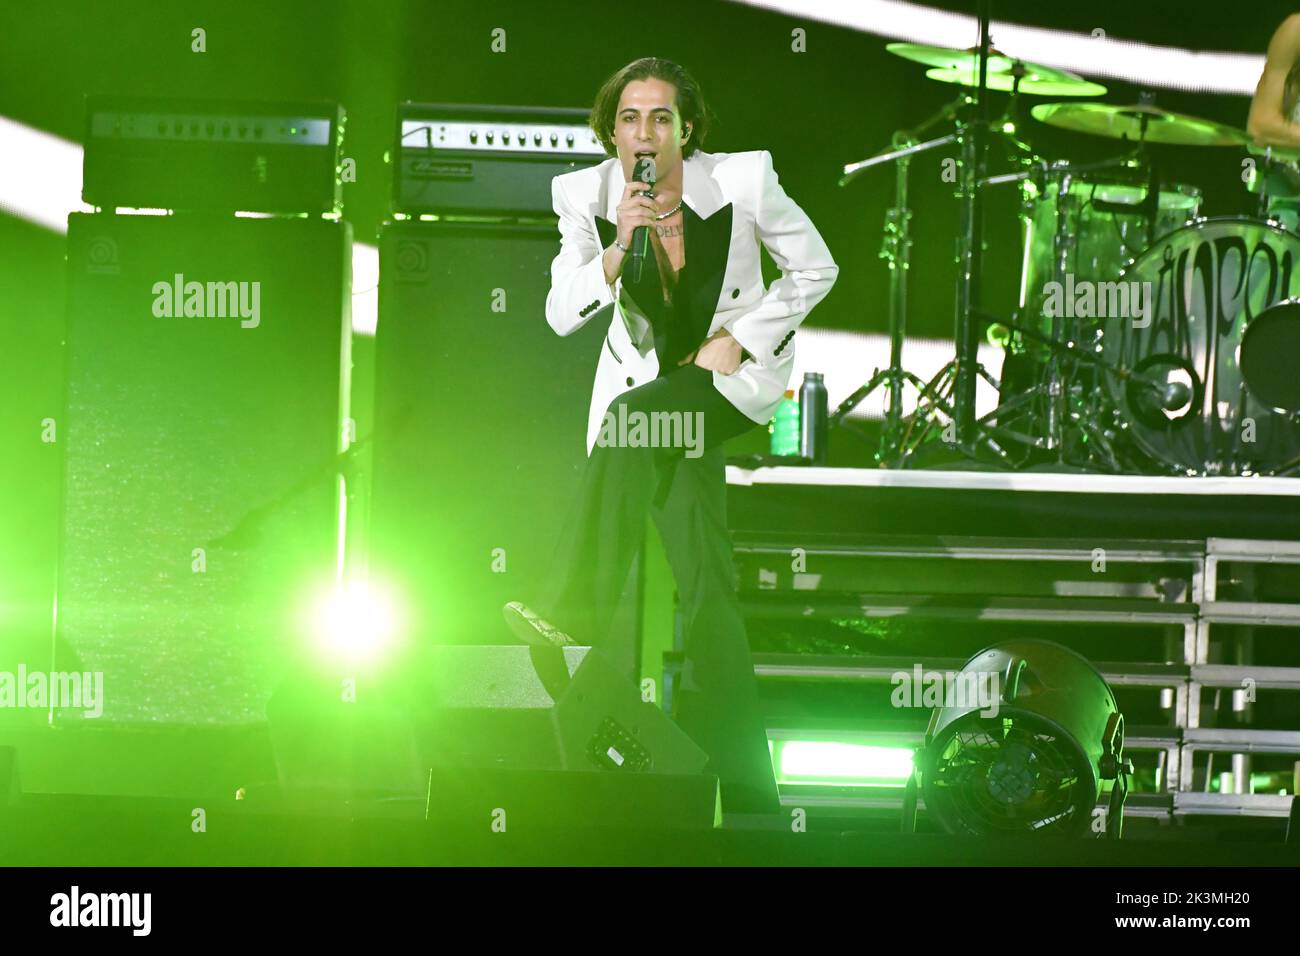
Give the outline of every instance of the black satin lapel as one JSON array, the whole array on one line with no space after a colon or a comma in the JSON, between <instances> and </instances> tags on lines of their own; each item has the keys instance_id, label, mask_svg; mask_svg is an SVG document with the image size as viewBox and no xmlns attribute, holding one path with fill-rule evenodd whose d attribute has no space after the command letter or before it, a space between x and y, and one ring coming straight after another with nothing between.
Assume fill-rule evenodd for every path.
<instances>
[{"instance_id":1,"label":"black satin lapel","mask_svg":"<svg viewBox=\"0 0 1300 956\"><path fill-rule=\"evenodd\" d=\"M632 296L634 303L662 301L663 292L656 262L652 249L643 264L641 282L633 284L630 279L631 273L627 267L622 271L624 287ZM607 249L613 242L617 234L617 225L596 214L595 219L602 250Z\"/></svg>"},{"instance_id":2,"label":"black satin lapel","mask_svg":"<svg viewBox=\"0 0 1300 956\"><path fill-rule=\"evenodd\" d=\"M727 203L707 218L700 218L689 205L684 205L686 264L683 281L688 287L686 292L696 333L701 340L705 336L717 310L727 267L732 230L733 208L731 203Z\"/></svg>"},{"instance_id":3,"label":"black satin lapel","mask_svg":"<svg viewBox=\"0 0 1300 956\"><path fill-rule=\"evenodd\" d=\"M606 249L613 241L616 236L617 230L616 224L609 221L597 214L595 217L596 225L601 244L601 249Z\"/></svg>"}]
</instances>

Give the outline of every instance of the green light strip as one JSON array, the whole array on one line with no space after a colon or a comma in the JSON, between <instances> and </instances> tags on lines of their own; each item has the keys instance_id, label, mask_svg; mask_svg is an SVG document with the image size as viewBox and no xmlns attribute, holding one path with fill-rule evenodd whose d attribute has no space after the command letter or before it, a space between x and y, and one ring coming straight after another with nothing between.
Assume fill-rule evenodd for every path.
<instances>
[{"instance_id":1,"label":"green light strip","mask_svg":"<svg viewBox=\"0 0 1300 956\"><path fill-rule=\"evenodd\" d=\"M771 741L774 768L779 783L788 784L838 786L903 786L912 773L913 750L901 747L800 739Z\"/></svg>"}]
</instances>

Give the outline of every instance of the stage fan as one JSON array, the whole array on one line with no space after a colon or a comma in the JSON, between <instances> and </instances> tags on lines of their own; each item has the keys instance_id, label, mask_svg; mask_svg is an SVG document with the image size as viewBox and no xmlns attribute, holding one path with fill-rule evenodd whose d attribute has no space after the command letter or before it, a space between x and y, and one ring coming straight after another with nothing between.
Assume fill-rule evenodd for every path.
<instances>
[{"instance_id":1,"label":"stage fan","mask_svg":"<svg viewBox=\"0 0 1300 956\"><path fill-rule=\"evenodd\" d=\"M933 713L907 793L904 829L914 829L917 775L927 811L950 833L975 836L1021 833L1079 834L1088 830L1100 797L1111 795L1104 830L1112 839L1121 835L1123 803L1132 766L1123 757L1123 720L1112 692L1098 671L1081 655L1050 641L1022 640L995 645L971 657L949 686L969 692L950 696ZM977 701L969 691L978 686L986 689Z\"/></svg>"}]
</instances>

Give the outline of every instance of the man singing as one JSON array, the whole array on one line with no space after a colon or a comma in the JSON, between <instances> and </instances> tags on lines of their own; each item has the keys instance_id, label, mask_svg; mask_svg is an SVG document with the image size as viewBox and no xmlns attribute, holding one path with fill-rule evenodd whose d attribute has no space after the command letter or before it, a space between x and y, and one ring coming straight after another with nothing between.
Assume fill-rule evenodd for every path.
<instances>
[{"instance_id":1,"label":"man singing","mask_svg":"<svg viewBox=\"0 0 1300 956\"><path fill-rule=\"evenodd\" d=\"M609 628L650 514L656 523L675 579L684 623L684 671L674 701L674 719L708 754L728 813L778 812L779 806L744 624L736 592L732 548L726 523L724 442L770 420L790 378L796 328L836 281L837 267L815 226L781 188L768 151L710 154L700 150L711 119L698 84L680 65L658 58L642 58L613 74L598 93L589 122L611 158L597 166L555 177L552 190L562 249L552 263L545 318L558 335L569 335L593 319L609 322L597 368L588 421L588 461L541 600L531 607L511 601L504 614L518 638L536 644L609 646L634 637ZM631 442L611 423L650 419L664 411L696 425L691 448ZM638 227L648 230L649 249L637 281L629 264ZM766 289L761 275L759 242L766 248L783 274ZM658 175L652 189L632 176L638 158L652 158Z\"/></svg>"}]
</instances>

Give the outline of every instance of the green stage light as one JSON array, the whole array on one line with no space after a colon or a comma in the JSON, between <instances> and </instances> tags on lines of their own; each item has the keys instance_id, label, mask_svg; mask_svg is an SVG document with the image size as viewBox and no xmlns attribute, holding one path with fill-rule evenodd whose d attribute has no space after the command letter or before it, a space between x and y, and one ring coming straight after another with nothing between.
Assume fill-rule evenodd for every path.
<instances>
[{"instance_id":1,"label":"green stage light","mask_svg":"<svg viewBox=\"0 0 1300 956\"><path fill-rule=\"evenodd\" d=\"M315 606L314 630L322 651L333 657L351 661L372 660L390 648L397 629L397 616L393 600L384 590L367 581L355 580L335 585L320 596Z\"/></svg>"},{"instance_id":2,"label":"green stage light","mask_svg":"<svg viewBox=\"0 0 1300 956\"><path fill-rule=\"evenodd\" d=\"M773 759L778 781L787 784L841 786L903 786L913 773L912 749L834 741L798 740L780 740L772 742Z\"/></svg>"}]
</instances>

